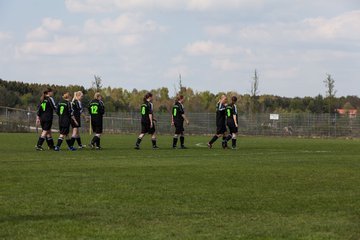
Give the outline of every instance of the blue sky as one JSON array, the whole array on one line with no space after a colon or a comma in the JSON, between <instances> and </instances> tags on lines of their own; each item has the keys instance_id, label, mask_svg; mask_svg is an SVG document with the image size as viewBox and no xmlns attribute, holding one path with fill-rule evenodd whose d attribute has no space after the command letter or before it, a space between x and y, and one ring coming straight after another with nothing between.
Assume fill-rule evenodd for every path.
<instances>
[{"instance_id":1,"label":"blue sky","mask_svg":"<svg viewBox=\"0 0 360 240\"><path fill-rule=\"evenodd\" d=\"M94 74L102 76L104 86L121 87L128 89L150 89L165 86L172 92L181 72L183 84L198 91L209 90L213 92L226 91L235 91L249 94L252 74L257 68L260 78L259 94L274 94L284 96L314 96L325 92L323 81L328 73L332 75L336 82L337 95L358 95L358 90L360 67L360 2L356 0L319 0L315 1L303 0L191 0L187 1L175 0L70 0L63 1L31 0L0 0L0 78L28 82L66 84L79 84L90 87Z\"/></svg>"}]
</instances>

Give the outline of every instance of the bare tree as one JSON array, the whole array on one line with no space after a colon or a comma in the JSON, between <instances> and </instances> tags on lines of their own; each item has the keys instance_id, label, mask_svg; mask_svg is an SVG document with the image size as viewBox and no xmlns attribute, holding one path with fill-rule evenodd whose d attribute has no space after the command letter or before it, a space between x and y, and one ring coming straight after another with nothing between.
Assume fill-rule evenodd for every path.
<instances>
[{"instance_id":1,"label":"bare tree","mask_svg":"<svg viewBox=\"0 0 360 240\"><path fill-rule=\"evenodd\" d=\"M254 73L254 77L253 75L251 84L250 101L250 111L248 112L254 113L256 111L257 105L257 96L259 92L259 78L257 69L255 69Z\"/></svg>"},{"instance_id":2,"label":"bare tree","mask_svg":"<svg viewBox=\"0 0 360 240\"><path fill-rule=\"evenodd\" d=\"M258 92L259 84L259 78L257 70L255 69L254 73L254 77L252 78L253 80L251 83L251 97L255 98L258 95L259 91Z\"/></svg>"},{"instance_id":3,"label":"bare tree","mask_svg":"<svg viewBox=\"0 0 360 240\"><path fill-rule=\"evenodd\" d=\"M95 92L97 92L101 91L102 87L102 80L100 76L96 75L94 75L94 81L92 83L92 88L93 88Z\"/></svg>"},{"instance_id":4,"label":"bare tree","mask_svg":"<svg viewBox=\"0 0 360 240\"><path fill-rule=\"evenodd\" d=\"M328 99L329 109L329 113L332 113L334 111L333 106L333 102L337 91L335 89L335 81L332 77L331 74L326 74L327 76L325 80L323 81L325 85L326 89L326 96Z\"/></svg>"}]
</instances>

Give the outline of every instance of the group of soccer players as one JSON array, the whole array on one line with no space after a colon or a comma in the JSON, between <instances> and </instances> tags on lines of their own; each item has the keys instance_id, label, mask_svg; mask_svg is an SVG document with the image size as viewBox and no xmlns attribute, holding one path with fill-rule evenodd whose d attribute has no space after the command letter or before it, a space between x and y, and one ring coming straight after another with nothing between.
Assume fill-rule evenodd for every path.
<instances>
[{"instance_id":1,"label":"group of soccer players","mask_svg":"<svg viewBox=\"0 0 360 240\"><path fill-rule=\"evenodd\" d=\"M53 90L49 88L43 92L38 109L36 123L42 127L42 132L39 138L35 149L41 151L43 150L42 144L46 141L49 148L58 152L65 138L69 150L73 151L77 150L74 146L76 140L80 149L84 147L81 142L81 138L79 132L79 127L81 127L81 118L84 110L81 103L83 96L81 91L75 92L72 100L69 92L63 93L62 100L57 104L53 101ZM207 145L210 149L218 138L222 136L222 148L228 148L228 141L232 140L232 149L236 149L236 137L238 130L238 116L236 104L237 99L234 95L231 99L231 103L227 104L227 98L224 94L216 105L216 124L217 128L216 133ZM151 134L152 149L158 149L156 135L155 125L156 121L153 111L153 95L149 92L143 97L143 103L140 108L141 118L141 132L135 144L135 149L139 150L141 142L145 134ZM105 110L104 104L100 93L95 93L93 100L89 103L88 110L91 120L91 124L94 134L90 144L91 148L99 150L101 149L100 141L103 130L103 117ZM175 132L172 147L176 150L178 141L180 138L180 148L185 150L184 122L189 126L189 121L186 116L183 104L185 100L184 96L180 95L176 99L171 112L171 125L175 127ZM60 135L55 146L51 131L54 111L59 117L59 129ZM71 137L69 136L70 130L72 126L72 133ZM230 133L226 136L227 126Z\"/></svg>"},{"instance_id":2,"label":"group of soccer players","mask_svg":"<svg viewBox=\"0 0 360 240\"><path fill-rule=\"evenodd\" d=\"M38 107L36 122L37 126L41 124L42 132L36 144L36 150L40 151L44 150L42 146L45 141L46 141L49 148L55 151L59 151L62 144L65 138L69 150L72 151L78 150L74 146L76 140L78 144L78 148L82 148L86 146L82 144L79 129L81 126L81 117L83 113L83 108L81 102L84 94L80 91L74 93L73 99L71 99L71 95L67 92L63 94L62 99L57 105L53 99L53 91L50 87L43 92L43 94L40 99L40 103ZM90 103L88 107L89 113L91 117L91 124L93 131L95 134L89 146L100 151L101 148L100 143L100 137L102 133L103 120L103 116L105 112L105 108L102 101L102 97L100 93L95 93L94 98ZM52 137L51 129L53 122L53 117L55 111L59 118L59 132L60 134L56 146ZM70 129L70 125L72 128L72 132L71 139L69 135Z\"/></svg>"}]
</instances>

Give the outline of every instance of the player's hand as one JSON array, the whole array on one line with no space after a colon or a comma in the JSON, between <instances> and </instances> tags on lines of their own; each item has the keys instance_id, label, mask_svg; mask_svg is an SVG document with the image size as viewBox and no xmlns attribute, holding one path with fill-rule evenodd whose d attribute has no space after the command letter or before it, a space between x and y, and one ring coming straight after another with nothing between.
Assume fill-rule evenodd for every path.
<instances>
[{"instance_id":1,"label":"player's hand","mask_svg":"<svg viewBox=\"0 0 360 240\"><path fill-rule=\"evenodd\" d=\"M37 116L36 121L36 126L39 126L40 124L40 120Z\"/></svg>"},{"instance_id":2,"label":"player's hand","mask_svg":"<svg viewBox=\"0 0 360 240\"><path fill-rule=\"evenodd\" d=\"M150 128L153 128L153 122L150 123Z\"/></svg>"},{"instance_id":3,"label":"player's hand","mask_svg":"<svg viewBox=\"0 0 360 240\"><path fill-rule=\"evenodd\" d=\"M188 126L190 124L188 120L187 119L186 123Z\"/></svg>"},{"instance_id":4,"label":"player's hand","mask_svg":"<svg viewBox=\"0 0 360 240\"><path fill-rule=\"evenodd\" d=\"M171 122L171 126L174 126L174 122Z\"/></svg>"}]
</instances>

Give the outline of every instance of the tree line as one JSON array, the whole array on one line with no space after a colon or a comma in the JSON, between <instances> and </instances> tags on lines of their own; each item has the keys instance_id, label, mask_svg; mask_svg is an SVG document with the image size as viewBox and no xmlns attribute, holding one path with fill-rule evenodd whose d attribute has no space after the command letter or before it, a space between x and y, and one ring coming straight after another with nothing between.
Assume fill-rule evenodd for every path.
<instances>
[{"instance_id":1,"label":"tree line","mask_svg":"<svg viewBox=\"0 0 360 240\"><path fill-rule=\"evenodd\" d=\"M178 93L185 96L186 100L184 104L187 112L214 112L217 101L222 94L238 97L238 109L240 114L267 113L301 113L305 112L312 113L333 113L337 108L354 109L360 109L360 98L357 96L349 96L335 97L334 81L329 74L328 77L324 82L327 88L324 96L320 94L314 97L284 97L266 94L262 95L258 95L257 91L258 83L258 79L254 79L254 84L249 94L241 94L237 92L225 92L213 93L209 91L195 91L191 88L182 85L180 80L177 90ZM76 85L63 86L59 85L50 85L34 83L27 83L16 81L7 81L0 78L0 106L12 107L32 110L36 110L42 92L45 88L50 87L54 90L54 98L57 102L65 91L72 94L76 91L83 91L84 95L83 104L87 106L97 90L101 92L107 112L125 112L138 111L144 96L149 90L137 90L138 89L129 90L122 88L102 87L101 78L95 75L95 80L92 87L87 89L84 86ZM174 98L170 96L168 87L157 88L150 90L153 94L154 98L154 107L156 112L169 112L174 102ZM254 76L257 78L256 71Z\"/></svg>"}]
</instances>

